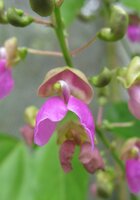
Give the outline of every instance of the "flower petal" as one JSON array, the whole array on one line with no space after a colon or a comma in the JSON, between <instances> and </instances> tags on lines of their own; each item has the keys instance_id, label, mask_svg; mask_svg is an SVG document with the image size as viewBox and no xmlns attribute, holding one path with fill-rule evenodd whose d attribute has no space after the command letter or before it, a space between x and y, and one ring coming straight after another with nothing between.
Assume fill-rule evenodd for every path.
<instances>
[{"instance_id":1,"label":"flower petal","mask_svg":"<svg viewBox=\"0 0 140 200\"><path fill-rule=\"evenodd\" d=\"M130 25L128 26L127 35L130 40L130 41L135 42L139 42L140 40L140 26L136 25Z\"/></svg>"},{"instance_id":2,"label":"flower petal","mask_svg":"<svg viewBox=\"0 0 140 200\"><path fill-rule=\"evenodd\" d=\"M84 128L86 131L86 132L90 139L91 140L92 148L94 147L94 137L95 131L94 120L91 112L87 105L80 100L72 96L70 98L67 106L68 110L69 110L75 113L79 118L81 124Z\"/></svg>"},{"instance_id":3,"label":"flower petal","mask_svg":"<svg viewBox=\"0 0 140 200\"><path fill-rule=\"evenodd\" d=\"M61 98L57 97L50 97L41 108L38 113L37 115L35 129L34 142L37 144L41 146L47 143L54 131L56 127L58 121L59 121L63 119L67 112L67 108L65 104Z\"/></svg>"},{"instance_id":4,"label":"flower petal","mask_svg":"<svg viewBox=\"0 0 140 200\"><path fill-rule=\"evenodd\" d=\"M128 106L131 113L138 119L140 119L140 102L139 104L136 100L135 102L135 99L131 98L130 99L128 102Z\"/></svg>"},{"instance_id":5,"label":"flower petal","mask_svg":"<svg viewBox=\"0 0 140 200\"><path fill-rule=\"evenodd\" d=\"M129 188L132 193L139 193L140 191L140 160L134 159L130 159L132 160L127 160L126 163L126 175L127 181Z\"/></svg>"},{"instance_id":6,"label":"flower petal","mask_svg":"<svg viewBox=\"0 0 140 200\"><path fill-rule=\"evenodd\" d=\"M0 99L4 98L5 97L10 94L11 90L12 91L14 87L14 81L12 76L12 72L11 69L6 67L6 60L2 59L0 61Z\"/></svg>"},{"instance_id":7,"label":"flower petal","mask_svg":"<svg viewBox=\"0 0 140 200\"><path fill-rule=\"evenodd\" d=\"M67 173L71 171L72 169L72 160L76 145L73 141L67 140L60 146L59 156L61 165L65 173Z\"/></svg>"},{"instance_id":8,"label":"flower petal","mask_svg":"<svg viewBox=\"0 0 140 200\"><path fill-rule=\"evenodd\" d=\"M136 101L140 104L140 84L136 84L138 85L134 85L128 89L128 91L130 98L134 99Z\"/></svg>"},{"instance_id":9,"label":"flower petal","mask_svg":"<svg viewBox=\"0 0 140 200\"><path fill-rule=\"evenodd\" d=\"M82 144L81 147L79 157L80 162L82 163L85 168L89 173L93 173L97 170L102 169L104 169L104 164L103 159L100 154L99 150L95 147L93 152L91 149L91 144L87 142L86 142Z\"/></svg>"},{"instance_id":10,"label":"flower petal","mask_svg":"<svg viewBox=\"0 0 140 200\"><path fill-rule=\"evenodd\" d=\"M44 81L40 86L38 90L38 92L39 96L43 97L47 97L53 95L54 93L53 89L53 85L57 82L61 80L65 81L69 86L71 91L71 94L82 100L87 103L88 103L92 100L93 94L93 90L86 77L80 70L76 69L71 69L68 67L61 67L50 70L48 73L47 73Z\"/></svg>"}]
</instances>

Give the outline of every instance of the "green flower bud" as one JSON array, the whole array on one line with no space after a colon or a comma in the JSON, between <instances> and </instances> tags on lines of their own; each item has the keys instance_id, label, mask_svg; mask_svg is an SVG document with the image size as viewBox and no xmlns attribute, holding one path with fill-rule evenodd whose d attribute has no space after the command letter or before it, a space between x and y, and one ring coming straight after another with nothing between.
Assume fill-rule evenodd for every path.
<instances>
[{"instance_id":1,"label":"green flower bud","mask_svg":"<svg viewBox=\"0 0 140 200\"><path fill-rule=\"evenodd\" d=\"M123 84L125 88L129 88L136 82L140 81L140 57L137 56L133 58L129 64L128 67L122 68L119 69L117 73L117 79Z\"/></svg>"},{"instance_id":2,"label":"green flower bud","mask_svg":"<svg viewBox=\"0 0 140 200\"><path fill-rule=\"evenodd\" d=\"M98 171L96 175L97 191L97 195L98 197L108 199L112 194L114 187L114 182L115 174L113 168L106 167L105 170L106 171Z\"/></svg>"},{"instance_id":3,"label":"green flower bud","mask_svg":"<svg viewBox=\"0 0 140 200\"><path fill-rule=\"evenodd\" d=\"M30 0L30 3L32 10L41 16L43 16L43 17L51 15L52 11L53 13L54 7L55 5L54 0Z\"/></svg>"},{"instance_id":4,"label":"green flower bud","mask_svg":"<svg viewBox=\"0 0 140 200\"><path fill-rule=\"evenodd\" d=\"M100 32L98 33L98 37L103 40L108 41L116 41L122 38L125 34L127 29L128 23L128 16L126 12L125 13L124 9L118 6L113 6L111 7L110 24L109 22L110 26L111 27L102 28Z\"/></svg>"},{"instance_id":5,"label":"green flower bud","mask_svg":"<svg viewBox=\"0 0 140 200\"><path fill-rule=\"evenodd\" d=\"M9 8L7 12L7 16L8 22L14 26L19 27L23 27L27 26L33 22L33 18L30 16L25 16L23 11L18 9L13 8Z\"/></svg>"},{"instance_id":6,"label":"green flower bud","mask_svg":"<svg viewBox=\"0 0 140 200\"><path fill-rule=\"evenodd\" d=\"M38 112L38 109L34 106L30 106L26 108L24 113L25 119L25 120L30 126L34 127L35 126L35 122L36 116Z\"/></svg>"},{"instance_id":7,"label":"green flower bud","mask_svg":"<svg viewBox=\"0 0 140 200\"><path fill-rule=\"evenodd\" d=\"M113 190L112 192L113 189L113 186L109 183L105 185L104 184L100 184L97 188L97 196L104 199L108 199L112 194Z\"/></svg>"},{"instance_id":8,"label":"green flower bud","mask_svg":"<svg viewBox=\"0 0 140 200\"><path fill-rule=\"evenodd\" d=\"M3 24L7 24L8 23L6 14L4 8L4 4L3 0L0 0L0 23Z\"/></svg>"},{"instance_id":9,"label":"green flower bud","mask_svg":"<svg viewBox=\"0 0 140 200\"><path fill-rule=\"evenodd\" d=\"M108 68L104 68L102 72L97 76L94 76L91 80L92 84L96 87L104 87L110 83L112 77L112 73L111 72Z\"/></svg>"}]
</instances>

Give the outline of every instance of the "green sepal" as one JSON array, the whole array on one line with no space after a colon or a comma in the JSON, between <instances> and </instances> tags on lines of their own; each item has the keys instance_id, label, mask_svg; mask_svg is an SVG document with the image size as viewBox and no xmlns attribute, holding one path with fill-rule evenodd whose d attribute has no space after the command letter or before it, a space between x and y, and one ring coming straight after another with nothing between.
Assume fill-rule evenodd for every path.
<instances>
[{"instance_id":1,"label":"green sepal","mask_svg":"<svg viewBox=\"0 0 140 200\"><path fill-rule=\"evenodd\" d=\"M23 11L15 8L9 8L7 11L7 16L8 22L14 26L19 27L23 27L27 26L33 22L33 18L30 16L25 16Z\"/></svg>"}]
</instances>

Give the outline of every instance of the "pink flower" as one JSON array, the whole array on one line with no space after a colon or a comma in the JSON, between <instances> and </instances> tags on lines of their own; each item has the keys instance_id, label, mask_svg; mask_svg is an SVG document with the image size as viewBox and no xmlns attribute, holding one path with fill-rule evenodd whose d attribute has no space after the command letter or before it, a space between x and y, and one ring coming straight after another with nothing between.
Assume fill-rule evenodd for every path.
<instances>
[{"instance_id":1,"label":"pink flower","mask_svg":"<svg viewBox=\"0 0 140 200\"><path fill-rule=\"evenodd\" d=\"M132 114L138 119L140 119L140 84L134 84L136 85L132 85L128 90L129 96L130 98L128 104L129 109Z\"/></svg>"},{"instance_id":2,"label":"pink flower","mask_svg":"<svg viewBox=\"0 0 140 200\"><path fill-rule=\"evenodd\" d=\"M12 70L8 67L7 67L6 63L6 59L2 58L0 58L0 99L2 99L10 94L14 87L14 81L12 75Z\"/></svg>"},{"instance_id":3,"label":"pink flower","mask_svg":"<svg viewBox=\"0 0 140 200\"><path fill-rule=\"evenodd\" d=\"M129 188L132 193L136 193L136 194L140 192L140 160L138 159L130 159L126 161L126 177L128 185Z\"/></svg>"},{"instance_id":4,"label":"pink flower","mask_svg":"<svg viewBox=\"0 0 140 200\"><path fill-rule=\"evenodd\" d=\"M135 42L140 42L140 25L134 24L132 25L130 25L128 26L127 35L130 41Z\"/></svg>"},{"instance_id":5,"label":"pink flower","mask_svg":"<svg viewBox=\"0 0 140 200\"><path fill-rule=\"evenodd\" d=\"M93 94L93 90L91 86L88 81L87 77L81 71L77 69L72 69L68 67L59 67L54 69L53 69L48 72L45 77L45 79L38 89L38 95L42 97L48 97L54 95L56 95L56 92L53 88L54 84L60 80L62 80L66 83L67 83L70 89L71 95L72 95L83 101L88 104L92 100Z\"/></svg>"},{"instance_id":6,"label":"pink flower","mask_svg":"<svg viewBox=\"0 0 140 200\"><path fill-rule=\"evenodd\" d=\"M69 99L67 97L67 102L62 98L58 96L50 97L44 104L39 111L37 115L35 128L34 141L36 144L41 146L47 143L55 130L58 123L60 121L65 117L68 111L70 111L76 114L79 119L80 123L84 129L86 133L89 138L92 145L92 149L94 146L94 135L95 131L94 122L92 115L87 105L82 101L78 99L71 95L70 94Z\"/></svg>"}]
</instances>

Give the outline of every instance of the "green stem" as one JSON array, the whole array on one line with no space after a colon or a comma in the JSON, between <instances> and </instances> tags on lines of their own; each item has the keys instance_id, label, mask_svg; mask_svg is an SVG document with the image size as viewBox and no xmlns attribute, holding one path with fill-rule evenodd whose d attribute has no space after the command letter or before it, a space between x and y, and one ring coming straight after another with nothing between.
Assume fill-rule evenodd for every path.
<instances>
[{"instance_id":1,"label":"green stem","mask_svg":"<svg viewBox=\"0 0 140 200\"><path fill-rule=\"evenodd\" d=\"M116 151L112 150L110 143L106 138L100 128L96 126L96 131L102 142L107 148L108 149L109 149L112 155L112 156L114 159L118 164L123 172L124 172L124 168L125 170L123 162L120 160Z\"/></svg>"},{"instance_id":2,"label":"green stem","mask_svg":"<svg viewBox=\"0 0 140 200\"><path fill-rule=\"evenodd\" d=\"M110 150L112 156L117 163L120 167L123 173L124 173L125 169L125 167L122 161L120 160L118 155L116 151L112 150L110 143L106 138L104 135L104 134L101 129L97 126L96 127L96 131L102 142L106 147L106 148ZM130 193L130 196L131 200L137 200L137 198L134 194Z\"/></svg>"},{"instance_id":3,"label":"green stem","mask_svg":"<svg viewBox=\"0 0 140 200\"><path fill-rule=\"evenodd\" d=\"M65 32L64 27L64 26L61 15L60 8L58 8L56 7L54 12L55 18L55 30L60 44L63 55L66 63L69 67L73 67L73 65L69 49L67 43L64 32Z\"/></svg>"}]
</instances>

